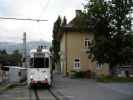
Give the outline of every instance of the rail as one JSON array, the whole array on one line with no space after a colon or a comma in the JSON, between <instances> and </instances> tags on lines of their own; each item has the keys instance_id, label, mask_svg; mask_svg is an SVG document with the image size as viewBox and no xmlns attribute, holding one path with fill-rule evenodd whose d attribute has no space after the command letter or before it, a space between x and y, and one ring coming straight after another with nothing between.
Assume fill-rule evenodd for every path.
<instances>
[{"instance_id":1,"label":"rail","mask_svg":"<svg viewBox=\"0 0 133 100\"><path fill-rule=\"evenodd\" d=\"M33 97L35 97L35 100L41 100L40 97L42 96L39 96L38 92L39 94L38 90L39 92L39 88L29 88L29 100L32 100ZM54 93L51 89L52 88L48 88L44 89L45 92L45 90L48 91L50 95L51 94L52 97L56 100L60 100ZM35 95L32 95L32 91L34 94Z\"/></svg>"}]
</instances>

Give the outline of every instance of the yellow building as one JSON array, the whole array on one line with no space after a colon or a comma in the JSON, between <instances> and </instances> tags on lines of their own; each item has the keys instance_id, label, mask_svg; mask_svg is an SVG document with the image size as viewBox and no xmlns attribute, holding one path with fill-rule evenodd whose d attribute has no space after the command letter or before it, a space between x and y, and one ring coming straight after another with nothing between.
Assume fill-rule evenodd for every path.
<instances>
[{"instance_id":1,"label":"yellow building","mask_svg":"<svg viewBox=\"0 0 133 100\"><path fill-rule=\"evenodd\" d=\"M80 31L80 29L76 29L74 26L74 21L79 19L80 14L80 10L76 10L76 16L71 22L64 26L63 31L64 32L60 33L60 56L61 72L65 75L70 75L72 71L89 71L94 72L99 75L100 74L108 75L108 67L104 67L107 66L106 64L104 65L97 64L96 62L92 62L91 59L89 59L87 52L89 45L90 47L90 42L92 42L93 36L94 38L92 31L88 32L84 30Z\"/></svg>"}]
</instances>

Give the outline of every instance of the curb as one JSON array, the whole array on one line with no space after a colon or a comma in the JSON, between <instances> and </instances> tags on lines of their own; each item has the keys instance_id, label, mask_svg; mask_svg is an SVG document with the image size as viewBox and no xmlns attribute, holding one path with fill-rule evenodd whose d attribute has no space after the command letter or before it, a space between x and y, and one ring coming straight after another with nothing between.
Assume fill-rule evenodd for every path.
<instances>
[{"instance_id":1,"label":"curb","mask_svg":"<svg viewBox=\"0 0 133 100\"><path fill-rule=\"evenodd\" d=\"M12 85L17 86L24 86L28 84L25 82L23 83L15 83Z\"/></svg>"},{"instance_id":2,"label":"curb","mask_svg":"<svg viewBox=\"0 0 133 100\"><path fill-rule=\"evenodd\" d=\"M56 99L57 100L62 100L58 97L60 96L56 96L58 95L51 89L49 89L49 91Z\"/></svg>"},{"instance_id":3,"label":"curb","mask_svg":"<svg viewBox=\"0 0 133 100\"><path fill-rule=\"evenodd\" d=\"M58 91L58 89L52 89L54 88L50 89L51 94L57 99L55 100L70 100L68 98L64 96L61 92Z\"/></svg>"}]
</instances>

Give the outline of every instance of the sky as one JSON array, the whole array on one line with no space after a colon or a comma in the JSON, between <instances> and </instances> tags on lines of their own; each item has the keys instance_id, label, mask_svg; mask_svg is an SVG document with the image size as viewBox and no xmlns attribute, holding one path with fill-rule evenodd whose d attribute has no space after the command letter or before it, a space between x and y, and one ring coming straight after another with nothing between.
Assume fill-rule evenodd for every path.
<instances>
[{"instance_id":1,"label":"sky","mask_svg":"<svg viewBox=\"0 0 133 100\"><path fill-rule=\"evenodd\" d=\"M66 16L68 23L71 19L75 17L75 10L78 9L83 9L83 5L85 2L85 0L0 0L0 17L10 17L23 18L42 19L49 20L47 21L42 22L30 21L24 21L6 20L0 19L0 42L22 42L23 35L23 31L27 33L27 41L47 41L51 41L52 39L52 35L53 25L59 15L63 18L63 16Z\"/></svg>"}]
</instances>

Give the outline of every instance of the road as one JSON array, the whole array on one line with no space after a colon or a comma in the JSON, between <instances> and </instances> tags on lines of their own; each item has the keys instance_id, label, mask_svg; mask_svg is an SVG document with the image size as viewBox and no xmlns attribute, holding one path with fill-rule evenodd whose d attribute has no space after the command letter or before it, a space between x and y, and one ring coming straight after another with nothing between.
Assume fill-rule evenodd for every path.
<instances>
[{"instance_id":1,"label":"road","mask_svg":"<svg viewBox=\"0 0 133 100\"><path fill-rule=\"evenodd\" d=\"M6 91L2 94L0 94L0 100L56 100L56 99L51 93L49 90L50 89L28 89L27 86L17 86L13 88Z\"/></svg>"},{"instance_id":2,"label":"road","mask_svg":"<svg viewBox=\"0 0 133 100\"><path fill-rule=\"evenodd\" d=\"M59 98L57 98L54 97L49 90L50 89L39 89L39 88L32 90L34 89L27 89L29 88L25 85L26 86L17 86L4 92L1 94L0 95L0 100L59 100L60 97L60 100L129 100L133 100L133 83L109 83L98 83L93 80L83 79L71 79L67 77L63 77L60 75L55 75L54 80L55 78L55 83L53 88L52 89L55 95L58 97Z\"/></svg>"},{"instance_id":3,"label":"road","mask_svg":"<svg viewBox=\"0 0 133 100\"><path fill-rule=\"evenodd\" d=\"M120 83L99 83L94 80L88 79L72 79L67 77L63 77L63 76L59 74L56 74L54 75L55 85L56 83L55 87L56 89L54 90L58 92L57 93L64 96L65 100L133 100L133 83L122 83L124 84Z\"/></svg>"}]
</instances>

